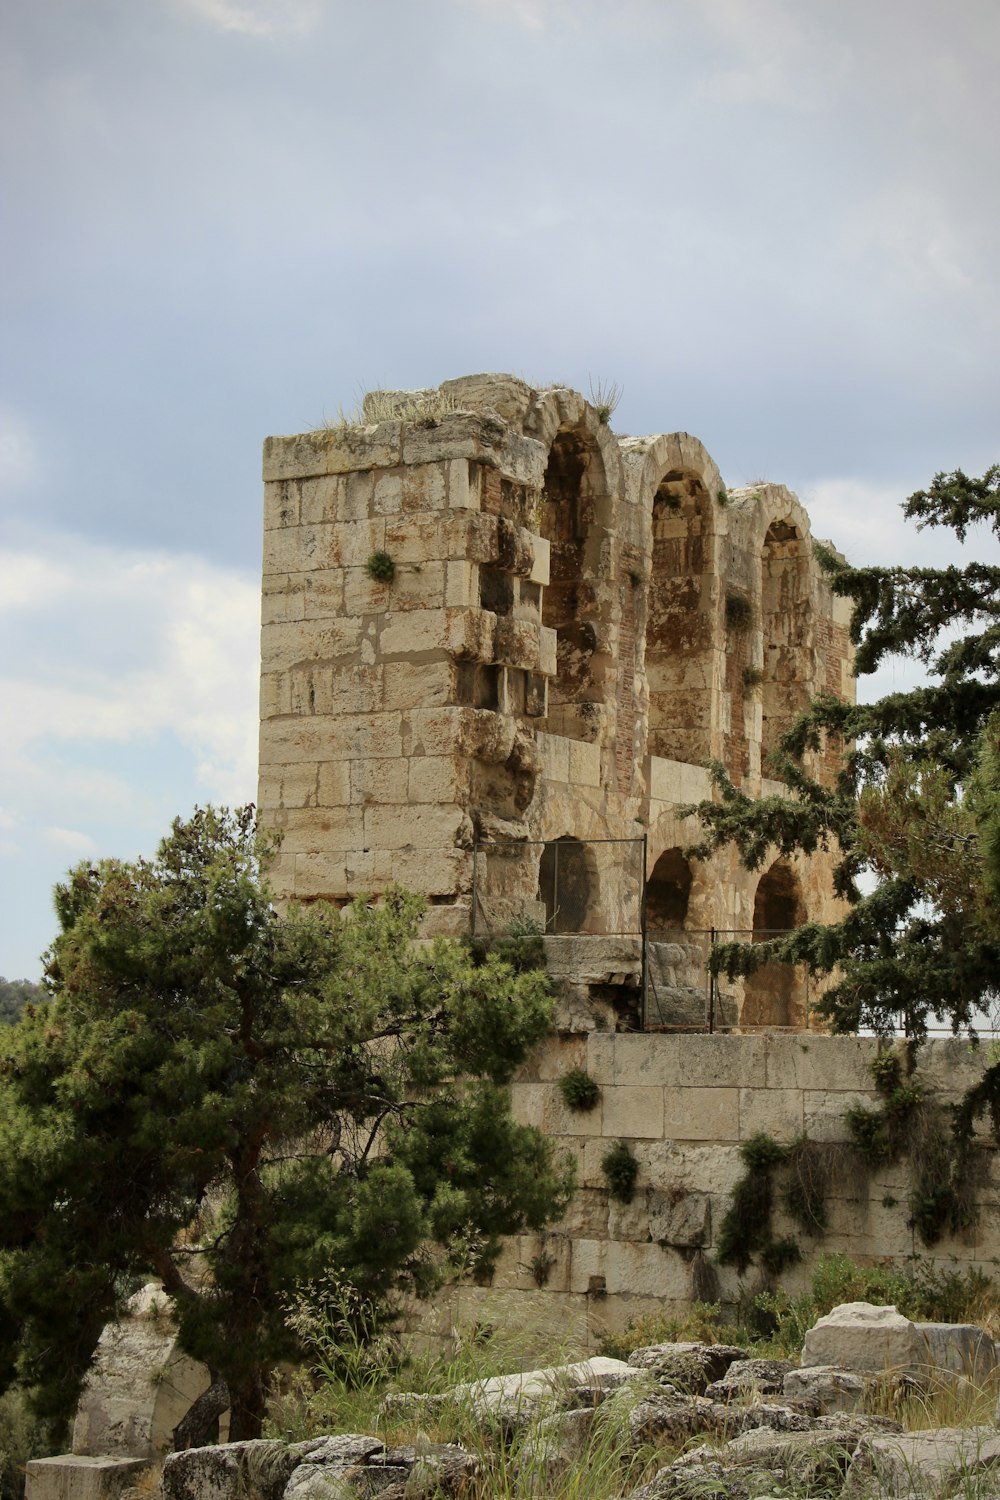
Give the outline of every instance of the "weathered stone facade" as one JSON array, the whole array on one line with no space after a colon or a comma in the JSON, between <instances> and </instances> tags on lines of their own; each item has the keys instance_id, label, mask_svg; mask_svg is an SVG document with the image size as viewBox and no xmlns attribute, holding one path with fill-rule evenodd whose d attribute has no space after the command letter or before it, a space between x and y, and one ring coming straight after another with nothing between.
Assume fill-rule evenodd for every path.
<instances>
[{"instance_id":1,"label":"weathered stone facade","mask_svg":"<svg viewBox=\"0 0 1000 1500\"><path fill-rule=\"evenodd\" d=\"M761 931L832 913L825 860L785 862L749 875L728 855L700 865L682 855L698 830L679 810L710 793L706 759L717 758L751 795L781 788L765 779L766 758L783 729L816 691L853 694L846 609L831 593L813 554L808 518L793 493L772 483L729 493L703 444L686 433L618 439L586 399L569 389L535 389L510 376L476 376L444 383L439 391L376 395L380 421L266 441L259 807L264 821L285 835L274 879L281 895L340 902L396 881L428 894L430 932L500 931L527 915L554 931L635 936L645 894L647 928L671 946L648 965L664 1023L684 1022L703 994L703 933L712 928ZM725 1020L757 1025L807 1023L808 996L801 976L773 974L719 999ZM614 972L619 990L638 987L642 965L635 942Z\"/></svg>"}]
</instances>

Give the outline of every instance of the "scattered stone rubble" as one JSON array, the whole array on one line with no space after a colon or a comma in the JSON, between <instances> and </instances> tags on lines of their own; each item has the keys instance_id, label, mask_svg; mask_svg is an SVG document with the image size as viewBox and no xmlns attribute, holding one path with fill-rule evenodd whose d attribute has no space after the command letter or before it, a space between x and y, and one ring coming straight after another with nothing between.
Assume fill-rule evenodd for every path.
<instances>
[{"instance_id":1,"label":"scattered stone rubble","mask_svg":"<svg viewBox=\"0 0 1000 1500\"><path fill-rule=\"evenodd\" d=\"M985 1378L997 1369L997 1348L986 1333L970 1326L913 1323L893 1309L853 1303L836 1308L810 1331L799 1368L786 1360L748 1358L740 1347L695 1342L658 1344L633 1351L627 1362L601 1358L458 1386L441 1396L393 1395L382 1408L386 1418L438 1416L449 1403L471 1412L496 1441L514 1445L511 1477L524 1495L537 1494L583 1451L595 1425L602 1425L636 1453L648 1444L690 1446L631 1494L635 1500L771 1500L789 1494L833 1500L954 1500L1000 1494L1000 1409L993 1426L904 1432L899 1422L863 1411L879 1390ZM162 1469L162 1500L432 1500L462 1495L480 1472L480 1459L460 1446L419 1438L415 1444L389 1447L372 1434L342 1434L289 1444L276 1439L226 1444L169 1454ZM28 1500L77 1500L77 1491L64 1475L58 1484L54 1459L28 1464ZM88 1459L86 1500L101 1500L135 1479L134 1471L103 1483Z\"/></svg>"}]
</instances>

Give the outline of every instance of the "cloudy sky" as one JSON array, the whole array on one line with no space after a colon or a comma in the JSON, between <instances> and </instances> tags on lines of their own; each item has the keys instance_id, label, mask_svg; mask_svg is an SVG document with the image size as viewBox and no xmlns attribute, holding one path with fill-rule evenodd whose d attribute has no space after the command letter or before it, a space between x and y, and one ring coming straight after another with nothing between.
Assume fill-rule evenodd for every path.
<instances>
[{"instance_id":1,"label":"cloudy sky","mask_svg":"<svg viewBox=\"0 0 1000 1500\"><path fill-rule=\"evenodd\" d=\"M415 0L9 0L0 23L0 249L4 355L0 377L0 914L0 974L35 977L53 929L49 889L70 864L89 855L150 853L172 818L202 800L241 801L254 796L261 439L314 426L372 385L423 386L472 370L510 370L532 380L622 384L616 428L635 433L689 429L706 442L730 486L765 477L789 483L811 508L814 526L858 562L935 557L939 543L903 531L896 502L941 469L979 471L1000 457L1000 199L998 192L1000 8L991 0Z\"/></svg>"}]
</instances>

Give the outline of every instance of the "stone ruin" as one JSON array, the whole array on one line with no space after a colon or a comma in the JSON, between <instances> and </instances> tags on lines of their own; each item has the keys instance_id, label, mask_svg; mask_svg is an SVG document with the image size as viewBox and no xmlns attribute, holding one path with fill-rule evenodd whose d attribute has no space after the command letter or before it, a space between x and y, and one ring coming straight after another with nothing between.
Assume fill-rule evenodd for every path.
<instances>
[{"instance_id":1,"label":"stone ruin","mask_svg":"<svg viewBox=\"0 0 1000 1500\"><path fill-rule=\"evenodd\" d=\"M565 1027L808 1026L811 1000L804 974L771 966L721 992L708 994L703 962L712 930L756 935L835 915L826 857L778 860L750 874L728 853L700 863L684 857L699 827L682 809L712 793L706 762L715 758L752 797L783 791L767 762L781 735L816 692L854 696L847 604L831 595L799 500L781 484L728 490L704 445L685 432L619 439L592 404L569 388L534 388L509 375L479 375L446 382L435 391L372 393L359 422L265 442L265 502L259 807L263 822L284 835L273 877L279 896L341 904L395 882L427 894L426 932L456 935L545 929L551 966L564 971Z\"/></svg>"}]
</instances>

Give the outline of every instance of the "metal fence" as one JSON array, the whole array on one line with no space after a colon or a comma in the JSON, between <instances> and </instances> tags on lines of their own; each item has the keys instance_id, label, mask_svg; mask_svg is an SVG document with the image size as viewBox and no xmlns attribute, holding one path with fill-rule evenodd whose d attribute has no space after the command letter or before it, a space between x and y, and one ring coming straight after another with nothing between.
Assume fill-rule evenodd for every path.
<instances>
[{"instance_id":1,"label":"metal fence","mask_svg":"<svg viewBox=\"0 0 1000 1500\"><path fill-rule=\"evenodd\" d=\"M807 1029L817 996L816 986L805 965L766 963L753 975L731 981L723 974L712 974L708 967L710 951L715 944L760 942L785 935L790 929L648 928L644 944L643 1026L645 1030L713 1031L730 1030L738 1026L741 1032Z\"/></svg>"}]
</instances>

